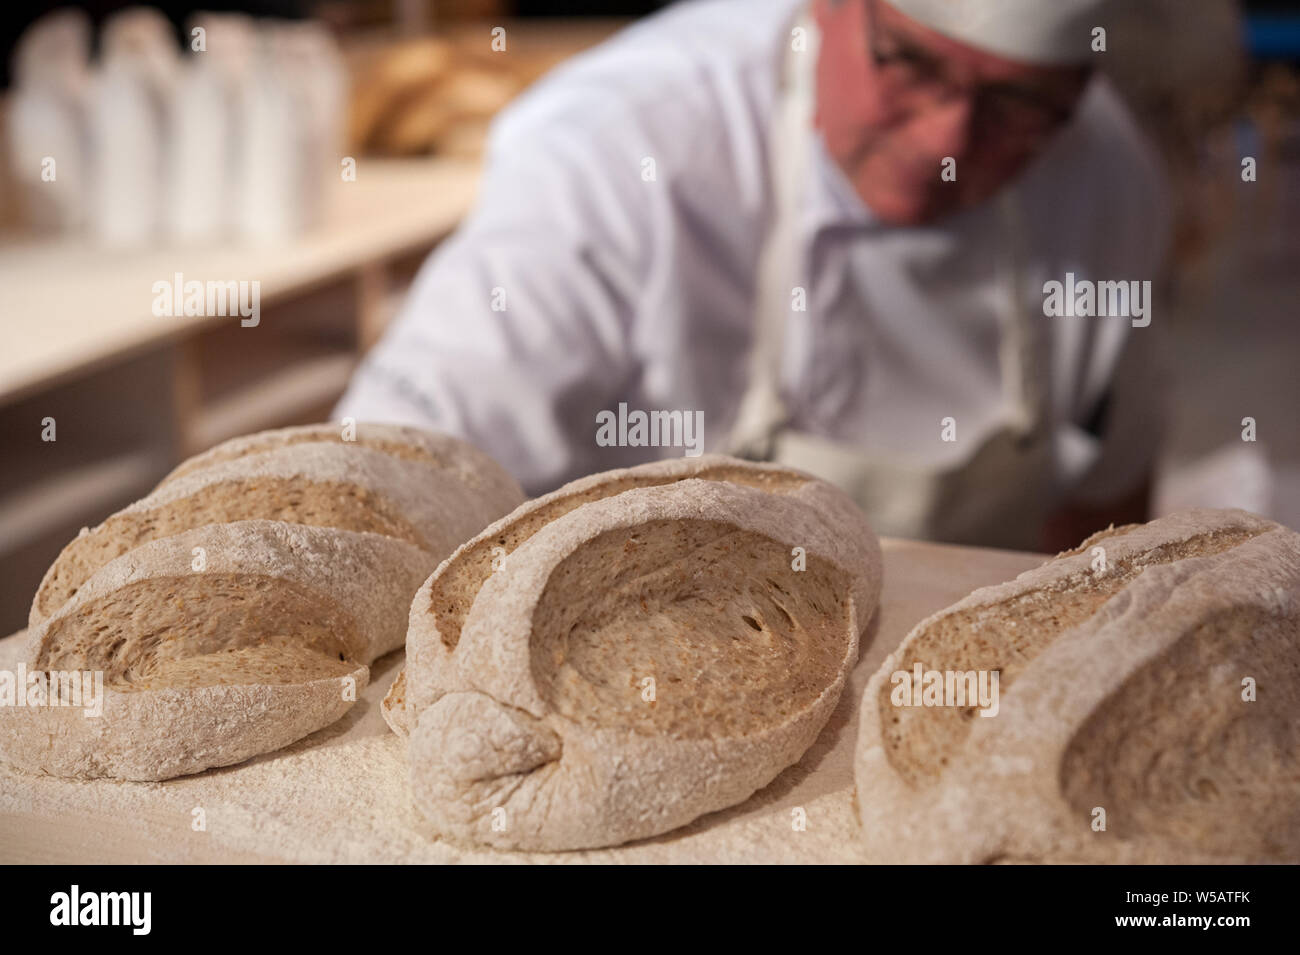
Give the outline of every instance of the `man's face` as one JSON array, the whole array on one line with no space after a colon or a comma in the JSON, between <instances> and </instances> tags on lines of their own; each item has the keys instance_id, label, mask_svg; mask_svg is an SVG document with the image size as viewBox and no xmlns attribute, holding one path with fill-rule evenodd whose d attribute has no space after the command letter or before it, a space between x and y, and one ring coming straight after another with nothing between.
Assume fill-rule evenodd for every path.
<instances>
[{"instance_id":1,"label":"man's face","mask_svg":"<svg viewBox=\"0 0 1300 955\"><path fill-rule=\"evenodd\" d=\"M865 203L883 220L904 225L921 224L981 202L1014 177L1070 117L1088 81L1088 68L1027 65L988 54L929 30L880 0L815 0L814 12L822 33L817 73L817 124L829 151ZM944 158L954 158L956 181L941 180Z\"/></svg>"}]
</instances>

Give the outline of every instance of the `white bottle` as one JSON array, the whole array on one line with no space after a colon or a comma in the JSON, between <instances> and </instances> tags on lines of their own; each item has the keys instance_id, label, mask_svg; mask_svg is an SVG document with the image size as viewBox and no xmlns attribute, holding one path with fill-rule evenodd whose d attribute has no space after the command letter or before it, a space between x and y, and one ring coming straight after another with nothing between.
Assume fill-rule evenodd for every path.
<instances>
[{"instance_id":1,"label":"white bottle","mask_svg":"<svg viewBox=\"0 0 1300 955\"><path fill-rule=\"evenodd\" d=\"M117 61L104 64L94 75L88 100L89 124L93 167L89 219L93 236L110 246L134 246L150 242L158 232L160 201L162 130L162 112L142 74L128 62Z\"/></svg>"},{"instance_id":2,"label":"white bottle","mask_svg":"<svg viewBox=\"0 0 1300 955\"><path fill-rule=\"evenodd\" d=\"M44 16L27 30L17 43L12 63L14 80L6 119L9 160L19 205L26 223L37 232L71 232L83 225L88 192L84 100L88 81L90 22L82 11L62 10Z\"/></svg>"},{"instance_id":3,"label":"white bottle","mask_svg":"<svg viewBox=\"0 0 1300 955\"><path fill-rule=\"evenodd\" d=\"M325 216L325 201L339 177L346 108L346 74L336 44L324 26L315 22L265 22L253 62L241 85L243 145L239 177L241 232L252 240L287 239L319 224Z\"/></svg>"},{"instance_id":4,"label":"white bottle","mask_svg":"<svg viewBox=\"0 0 1300 955\"><path fill-rule=\"evenodd\" d=\"M101 67L94 73L87 98L92 162L90 223L93 234L106 244L116 246L144 244L155 239L160 231L164 188L164 153L166 146L166 98L175 79L177 52L168 21L155 11L137 8L118 13L106 23Z\"/></svg>"},{"instance_id":5,"label":"white bottle","mask_svg":"<svg viewBox=\"0 0 1300 955\"><path fill-rule=\"evenodd\" d=\"M332 185L340 180L340 165L345 134L347 104L346 73L338 47L328 29L318 21L300 21L276 26L274 40L280 61L286 66L285 81L291 86L295 98L304 104L303 176L300 183L305 226L318 225L324 218L327 197L332 194Z\"/></svg>"},{"instance_id":6,"label":"white bottle","mask_svg":"<svg viewBox=\"0 0 1300 955\"><path fill-rule=\"evenodd\" d=\"M168 234L179 241L198 242L217 239L234 232L237 222L239 140L242 136L238 78L245 72L253 45L254 31L251 18L230 14L200 14L191 21L186 35L190 44L182 59L181 70L168 98L167 200L164 210Z\"/></svg>"},{"instance_id":7,"label":"white bottle","mask_svg":"<svg viewBox=\"0 0 1300 955\"><path fill-rule=\"evenodd\" d=\"M299 234L306 225L302 183L306 161L308 128L304 99L287 79L292 69L278 58L270 31L260 32L249 69L240 81L240 105L241 115L238 202L239 233L253 242L281 241Z\"/></svg>"},{"instance_id":8,"label":"white bottle","mask_svg":"<svg viewBox=\"0 0 1300 955\"><path fill-rule=\"evenodd\" d=\"M206 241L220 237L225 230L229 197L228 181L230 166L225 154L232 132L229 96L218 73L201 56L186 60L168 102L167 196L164 215L168 235L184 242Z\"/></svg>"}]
</instances>

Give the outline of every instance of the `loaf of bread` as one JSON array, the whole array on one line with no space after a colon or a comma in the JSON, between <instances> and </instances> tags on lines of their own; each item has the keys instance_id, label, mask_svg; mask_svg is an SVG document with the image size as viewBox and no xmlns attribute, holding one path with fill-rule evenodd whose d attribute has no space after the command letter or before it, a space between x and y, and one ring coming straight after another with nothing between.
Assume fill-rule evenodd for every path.
<instances>
[{"instance_id":1,"label":"loaf of bread","mask_svg":"<svg viewBox=\"0 0 1300 955\"><path fill-rule=\"evenodd\" d=\"M339 719L356 698L356 690L366 684L369 662L402 644L409 596L418 586L429 557L413 544L380 535L268 521L209 525L147 543L104 565L55 614L27 633L30 670L103 674L103 713L88 716L84 707L34 706L7 709L3 738L5 757L20 768L53 775L158 780L233 763L283 746Z\"/></svg>"},{"instance_id":2,"label":"loaf of bread","mask_svg":"<svg viewBox=\"0 0 1300 955\"><path fill-rule=\"evenodd\" d=\"M156 780L230 764L282 746L335 721L350 707L373 659L403 645L411 596L436 565L464 540L524 499L517 485L499 466L465 443L407 428L362 424L347 442L334 424L286 429L229 441L177 468L151 494L73 540L51 567L33 603L27 661L29 672L95 675L103 682L102 711L90 715L84 705L6 707L0 717L0 750L11 763L30 771L70 776Z\"/></svg>"},{"instance_id":3,"label":"loaf of bread","mask_svg":"<svg viewBox=\"0 0 1300 955\"><path fill-rule=\"evenodd\" d=\"M524 505L461 547L421 588L411 606L407 668L385 700L385 715L397 733L407 733L410 778L416 805L440 833L453 839L519 849L560 850L615 844L664 832L747 798L800 758L830 717L857 654L860 633L874 613L880 586L880 546L859 509L835 487L794 471L714 456L670 461L588 477Z\"/></svg>"},{"instance_id":4,"label":"loaf of bread","mask_svg":"<svg viewBox=\"0 0 1300 955\"><path fill-rule=\"evenodd\" d=\"M465 125L485 124L531 80L536 67L531 58L514 53L507 59L487 52L484 56L434 37L393 44L371 63L360 65L353 90L349 140L354 148L368 154L405 155L426 152Z\"/></svg>"},{"instance_id":5,"label":"loaf of bread","mask_svg":"<svg viewBox=\"0 0 1300 955\"><path fill-rule=\"evenodd\" d=\"M352 83L348 138L351 149L365 150L382 130L396 108L424 89L437 87L454 66L456 49L443 39L428 37L395 44L359 70Z\"/></svg>"},{"instance_id":6,"label":"loaf of bread","mask_svg":"<svg viewBox=\"0 0 1300 955\"><path fill-rule=\"evenodd\" d=\"M888 862L990 862L1151 863L1300 861L1300 666L1300 534L1245 512L1198 510L1107 531L1006 584L982 589L919 624L870 680L864 692L855 764L857 800L870 859ZM991 691L973 705L969 690L981 682Z\"/></svg>"},{"instance_id":7,"label":"loaf of bread","mask_svg":"<svg viewBox=\"0 0 1300 955\"><path fill-rule=\"evenodd\" d=\"M48 570L33 601L28 626L35 627L75 594L79 586L100 566L142 544L206 524L252 519L265 519L378 533L411 543L439 559L523 499L518 486L499 466L464 442L396 426L362 424L355 441L341 441L337 425L318 425L268 432L227 442L181 465L152 493L71 541Z\"/></svg>"}]
</instances>

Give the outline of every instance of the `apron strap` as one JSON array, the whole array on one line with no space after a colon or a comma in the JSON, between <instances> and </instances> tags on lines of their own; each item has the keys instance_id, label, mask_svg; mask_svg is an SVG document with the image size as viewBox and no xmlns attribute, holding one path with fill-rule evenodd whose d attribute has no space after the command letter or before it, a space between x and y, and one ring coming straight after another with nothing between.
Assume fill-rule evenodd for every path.
<instances>
[{"instance_id":1,"label":"apron strap","mask_svg":"<svg viewBox=\"0 0 1300 955\"><path fill-rule=\"evenodd\" d=\"M1024 266L1027 253L1023 246L1027 230L1020 201L1014 189L1007 189L999 202L1008 244L1007 281L1008 300L1003 315L999 355L1004 401L1012 415L1009 426L1023 444L1044 439L1046 431L1047 400L1043 392L1043 376L1035 372L1039 366L1038 344L1040 328L1025 301Z\"/></svg>"},{"instance_id":2,"label":"apron strap","mask_svg":"<svg viewBox=\"0 0 1300 955\"><path fill-rule=\"evenodd\" d=\"M791 22L791 35L787 36L772 131L770 157L774 187L774 216L760 255L755 304L756 326L750 355L747 382L727 444L727 453L757 460L770 460L776 433L787 423L788 413L780 392L781 358L801 251L799 228L802 195L807 172L815 93L814 74L820 34L806 9ZM802 29L808 45L800 51L793 48L794 27Z\"/></svg>"}]
</instances>

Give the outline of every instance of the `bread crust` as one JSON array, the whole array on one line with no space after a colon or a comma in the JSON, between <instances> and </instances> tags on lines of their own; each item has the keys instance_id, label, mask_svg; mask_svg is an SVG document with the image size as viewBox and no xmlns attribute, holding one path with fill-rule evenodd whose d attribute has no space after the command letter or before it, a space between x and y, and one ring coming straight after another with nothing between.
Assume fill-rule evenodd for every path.
<instances>
[{"instance_id":1,"label":"bread crust","mask_svg":"<svg viewBox=\"0 0 1300 955\"><path fill-rule=\"evenodd\" d=\"M1293 769L1300 745L1294 726L1300 688L1294 665L1277 663L1300 652L1300 534L1244 511L1195 510L1101 534L1005 584L983 588L917 625L864 688L855 763L857 802L869 858L882 862L969 863L996 861L1114 863L1300 861L1300 826L1293 810L1300 796ZM919 645L956 618L964 621L966 640L945 659L921 660L926 669L943 670L984 638L969 622L984 614L993 629L996 608L1010 600L1066 601L1094 588L1107 572L1125 575L1123 583L1082 619L1050 637L1029 659L1006 659L1014 680L1002 688L996 717L969 719L966 735L946 747L946 767L918 778L893 752L899 733L884 702L894 673L907 670ZM1259 679L1260 698L1248 703L1242 696L1244 678ZM904 742L935 746L922 724ZM1104 547L1108 570L1096 570L1095 545ZM933 728L939 717L922 707L917 718Z\"/></svg>"},{"instance_id":2,"label":"bread crust","mask_svg":"<svg viewBox=\"0 0 1300 955\"><path fill-rule=\"evenodd\" d=\"M342 425L335 423L320 423L269 430L230 439L182 462L159 483L160 487L182 476L246 455L302 444L323 443L355 448L367 448L400 457L424 460L453 474L468 486L477 490L489 499L510 501L507 509L523 501L524 495L518 483L492 458L470 443L446 434L427 431L410 426L366 421L356 423L354 439L346 442L342 437Z\"/></svg>"},{"instance_id":3,"label":"bread crust","mask_svg":"<svg viewBox=\"0 0 1300 955\"><path fill-rule=\"evenodd\" d=\"M194 688L151 690L126 693L105 687L102 716L87 719L81 710L49 707L6 708L0 719L0 754L16 768L34 774L91 779L105 777L136 781L158 781L239 763L259 754L275 751L334 723L345 714L368 679L368 667L358 667L347 676L293 684L216 685Z\"/></svg>"}]
</instances>

